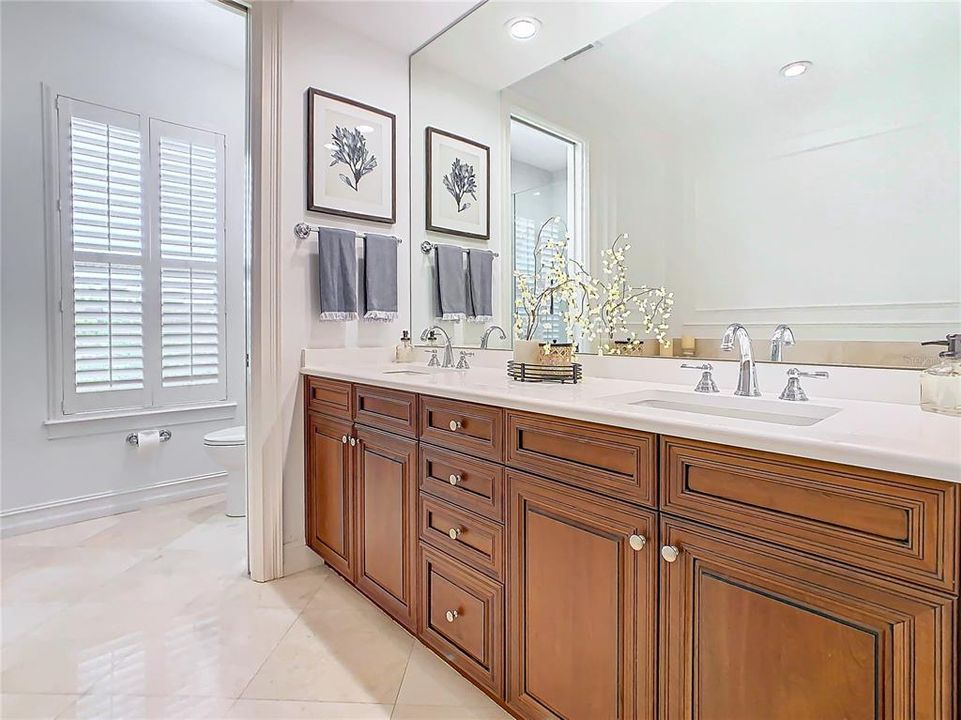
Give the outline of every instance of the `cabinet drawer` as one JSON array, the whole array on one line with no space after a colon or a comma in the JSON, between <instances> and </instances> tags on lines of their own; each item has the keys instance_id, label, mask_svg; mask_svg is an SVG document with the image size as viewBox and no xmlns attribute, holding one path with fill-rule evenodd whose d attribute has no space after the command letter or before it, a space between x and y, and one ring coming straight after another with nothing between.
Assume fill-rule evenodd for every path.
<instances>
[{"instance_id":1,"label":"cabinet drawer","mask_svg":"<svg viewBox=\"0 0 961 720\"><path fill-rule=\"evenodd\" d=\"M497 408L465 402L429 397L421 397L420 408L421 421L420 428L422 440L496 462L503 462L503 410Z\"/></svg>"},{"instance_id":2,"label":"cabinet drawer","mask_svg":"<svg viewBox=\"0 0 961 720\"><path fill-rule=\"evenodd\" d=\"M959 493L957 485L889 473L675 438L661 438L662 511L682 515L858 567L952 591L957 589Z\"/></svg>"},{"instance_id":3,"label":"cabinet drawer","mask_svg":"<svg viewBox=\"0 0 961 720\"><path fill-rule=\"evenodd\" d=\"M475 459L465 455L422 444L420 452L420 489L442 498L458 506L497 521L503 521L504 511L504 471L502 466Z\"/></svg>"},{"instance_id":4,"label":"cabinet drawer","mask_svg":"<svg viewBox=\"0 0 961 720\"><path fill-rule=\"evenodd\" d=\"M347 419L352 419L352 406L351 383L308 376L306 380L306 386L307 406L309 410L331 416Z\"/></svg>"},{"instance_id":5,"label":"cabinet drawer","mask_svg":"<svg viewBox=\"0 0 961 720\"><path fill-rule=\"evenodd\" d=\"M500 584L421 543L420 552L421 582L421 597L419 617L419 635L423 642L440 654L449 662L500 699L504 699L504 605L503 588Z\"/></svg>"},{"instance_id":6,"label":"cabinet drawer","mask_svg":"<svg viewBox=\"0 0 961 720\"><path fill-rule=\"evenodd\" d=\"M417 395L406 392L360 385L355 385L353 397L355 422L411 437L416 437L417 413Z\"/></svg>"},{"instance_id":7,"label":"cabinet drawer","mask_svg":"<svg viewBox=\"0 0 961 720\"><path fill-rule=\"evenodd\" d=\"M655 436L646 433L539 415L510 411L507 415L507 463L511 466L635 503L652 506L656 503L656 445Z\"/></svg>"},{"instance_id":8,"label":"cabinet drawer","mask_svg":"<svg viewBox=\"0 0 961 720\"><path fill-rule=\"evenodd\" d=\"M441 500L421 494L419 506L419 535L421 540L427 542L479 570L501 581L504 573L504 530L501 525L463 510Z\"/></svg>"}]
</instances>

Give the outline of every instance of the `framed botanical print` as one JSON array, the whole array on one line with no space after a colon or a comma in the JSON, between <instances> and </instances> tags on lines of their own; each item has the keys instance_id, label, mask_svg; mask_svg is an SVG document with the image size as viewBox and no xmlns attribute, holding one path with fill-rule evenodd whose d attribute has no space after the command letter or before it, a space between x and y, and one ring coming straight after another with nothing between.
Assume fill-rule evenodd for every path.
<instances>
[{"instance_id":1,"label":"framed botanical print","mask_svg":"<svg viewBox=\"0 0 961 720\"><path fill-rule=\"evenodd\" d=\"M489 147L468 139L431 127L426 127L426 226L429 231L480 239L489 239L490 235L490 152Z\"/></svg>"},{"instance_id":2,"label":"framed botanical print","mask_svg":"<svg viewBox=\"0 0 961 720\"><path fill-rule=\"evenodd\" d=\"M307 94L307 209L316 212L390 224L396 221L396 140L395 115L362 103L309 87Z\"/></svg>"}]
</instances>

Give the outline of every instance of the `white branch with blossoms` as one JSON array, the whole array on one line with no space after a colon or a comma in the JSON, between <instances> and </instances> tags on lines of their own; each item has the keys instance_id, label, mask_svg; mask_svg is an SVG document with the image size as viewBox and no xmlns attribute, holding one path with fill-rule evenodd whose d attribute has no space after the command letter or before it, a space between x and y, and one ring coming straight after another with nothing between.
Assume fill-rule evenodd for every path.
<instances>
[{"instance_id":1,"label":"white branch with blossoms","mask_svg":"<svg viewBox=\"0 0 961 720\"><path fill-rule=\"evenodd\" d=\"M578 262L567 256L569 238L544 237L545 230L555 224L564 222L558 217L551 217L543 224L538 232L534 249L534 272L529 275L515 271L517 287L514 331L519 340L534 340L541 312L549 303L552 313L556 301L563 301L565 323L569 329L578 328L583 338L590 340L603 338L602 350L610 355L636 349L643 342L628 326L634 314L638 314L645 334L666 346L674 295L663 287L633 286L627 280L627 233L619 235L610 247L602 251L603 279L596 279ZM613 343L616 334L625 335L626 343Z\"/></svg>"},{"instance_id":2,"label":"white branch with blossoms","mask_svg":"<svg viewBox=\"0 0 961 720\"><path fill-rule=\"evenodd\" d=\"M591 307L585 333L589 339L603 338L602 351L607 354L618 354L635 350L643 343L636 333L628 328L628 324L633 322L632 316L637 313L645 334L653 337L662 345L667 345L667 334L674 301L674 294L663 287L635 286L628 283L626 256L632 245L627 243L628 235L624 233L615 238L611 246L602 252L603 280L594 280L595 300ZM616 334L623 334L626 342L614 344ZM585 269L577 263L581 273L587 274ZM579 324L584 329L585 323Z\"/></svg>"}]
</instances>

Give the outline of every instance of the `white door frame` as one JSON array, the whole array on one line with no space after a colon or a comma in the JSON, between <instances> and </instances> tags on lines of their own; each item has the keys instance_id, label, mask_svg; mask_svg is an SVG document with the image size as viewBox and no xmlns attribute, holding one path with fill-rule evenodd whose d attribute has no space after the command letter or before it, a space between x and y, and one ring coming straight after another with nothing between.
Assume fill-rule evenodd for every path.
<instances>
[{"instance_id":1,"label":"white door frame","mask_svg":"<svg viewBox=\"0 0 961 720\"><path fill-rule=\"evenodd\" d=\"M251 580L264 582L283 576L283 435L281 373L281 219L281 104L282 3L257 1L248 4L249 60L249 110L251 218L249 322L249 360L247 415L248 559Z\"/></svg>"}]
</instances>

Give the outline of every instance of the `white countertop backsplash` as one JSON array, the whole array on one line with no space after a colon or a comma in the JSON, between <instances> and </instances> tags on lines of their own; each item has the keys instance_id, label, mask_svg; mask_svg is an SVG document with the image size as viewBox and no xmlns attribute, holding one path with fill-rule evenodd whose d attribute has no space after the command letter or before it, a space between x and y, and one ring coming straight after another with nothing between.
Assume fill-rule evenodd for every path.
<instances>
[{"instance_id":1,"label":"white countertop backsplash","mask_svg":"<svg viewBox=\"0 0 961 720\"><path fill-rule=\"evenodd\" d=\"M849 367L807 368L829 370L830 380L801 379L810 400L809 406L824 405L841 410L812 426L793 426L622 404L620 397L646 390L692 391L700 371L680 369L683 359L578 357L584 368L584 381L576 385L533 384L511 381L505 374L510 352L477 350L469 371L444 370L427 375L384 374L406 366L391 363L394 348L303 350L302 373L523 410L681 437L915 475L961 483L961 419L922 412L918 406L919 371L866 369ZM785 372L792 365L760 363L756 368L764 400L775 401L786 383ZM736 384L737 362L714 362L714 375L722 396L732 395ZM421 351L418 360L408 366L422 369L426 364Z\"/></svg>"}]
</instances>

